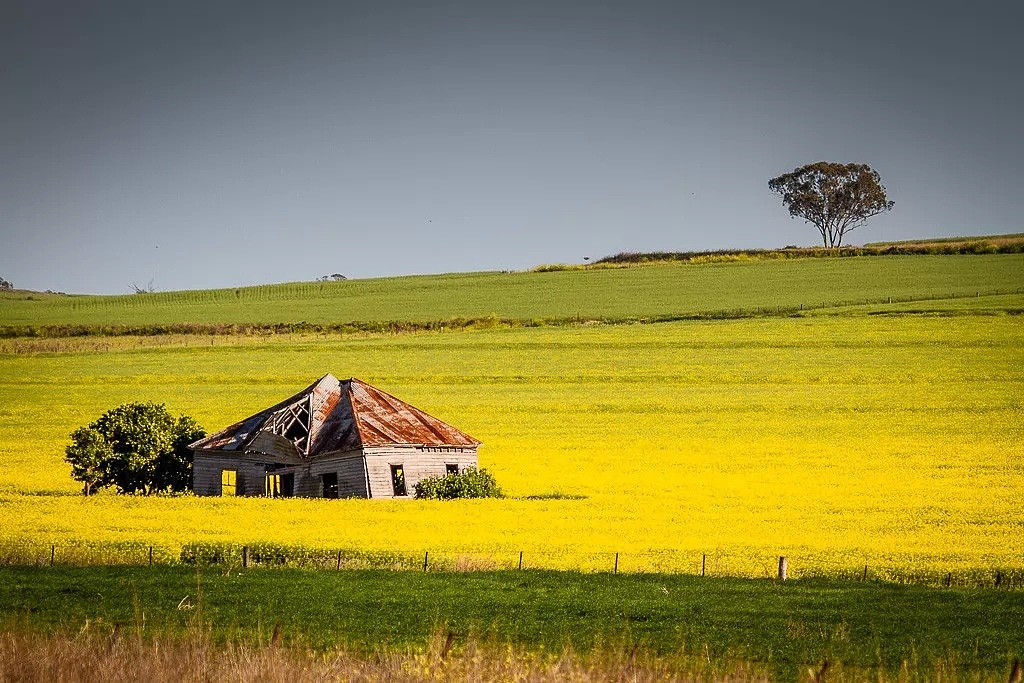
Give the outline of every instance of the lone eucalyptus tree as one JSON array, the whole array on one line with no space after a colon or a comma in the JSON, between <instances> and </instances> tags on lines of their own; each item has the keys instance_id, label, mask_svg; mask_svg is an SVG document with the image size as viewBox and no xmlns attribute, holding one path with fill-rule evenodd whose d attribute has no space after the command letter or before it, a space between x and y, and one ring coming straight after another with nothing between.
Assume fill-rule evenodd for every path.
<instances>
[{"instance_id":1,"label":"lone eucalyptus tree","mask_svg":"<svg viewBox=\"0 0 1024 683\"><path fill-rule=\"evenodd\" d=\"M846 234L864 224L869 218L892 209L894 205L888 198L877 171L865 164L816 162L769 180L769 189L780 195L791 216L805 219L818 229L826 248L840 247Z\"/></svg>"}]
</instances>

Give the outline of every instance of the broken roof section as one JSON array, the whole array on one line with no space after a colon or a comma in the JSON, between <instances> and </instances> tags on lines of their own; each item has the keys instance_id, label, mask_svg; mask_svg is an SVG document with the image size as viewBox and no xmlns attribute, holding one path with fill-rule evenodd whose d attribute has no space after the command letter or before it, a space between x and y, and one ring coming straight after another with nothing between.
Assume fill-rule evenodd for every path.
<instances>
[{"instance_id":1,"label":"broken roof section","mask_svg":"<svg viewBox=\"0 0 1024 683\"><path fill-rule=\"evenodd\" d=\"M400 445L476 447L482 443L450 425L387 393L355 378L343 381L327 374L309 387L280 403L190 445L194 449L229 451L263 450L261 446L269 440L281 444L289 442L300 457L311 458L324 453L356 450L362 448Z\"/></svg>"}]
</instances>

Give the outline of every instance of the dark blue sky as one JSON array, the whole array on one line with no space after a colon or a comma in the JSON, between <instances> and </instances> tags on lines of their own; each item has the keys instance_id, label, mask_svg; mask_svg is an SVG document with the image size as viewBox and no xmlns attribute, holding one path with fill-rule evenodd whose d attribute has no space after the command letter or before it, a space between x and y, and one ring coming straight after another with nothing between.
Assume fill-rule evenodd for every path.
<instances>
[{"instance_id":1,"label":"dark blue sky","mask_svg":"<svg viewBox=\"0 0 1024 683\"><path fill-rule=\"evenodd\" d=\"M791 220L766 185L768 178L808 162L825 160L867 162L879 170L897 208L851 235L853 243L899 238L1020 231L1024 156L1021 15L1015 3L652 2L440 2L436 3L66 2L0 0L0 275L24 288L123 293L132 282L163 290L310 279L335 271L351 276L520 268L629 250L672 250L813 244L818 234L805 223Z\"/></svg>"}]
</instances>

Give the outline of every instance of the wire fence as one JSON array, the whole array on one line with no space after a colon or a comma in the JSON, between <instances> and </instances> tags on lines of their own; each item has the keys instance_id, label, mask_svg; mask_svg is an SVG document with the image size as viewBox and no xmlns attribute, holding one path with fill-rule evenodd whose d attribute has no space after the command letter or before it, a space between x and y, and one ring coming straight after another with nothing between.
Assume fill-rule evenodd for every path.
<instances>
[{"instance_id":1,"label":"wire fence","mask_svg":"<svg viewBox=\"0 0 1024 683\"><path fill-rule=\"evenodd\" d=\"M45 567L68 566L182 566L219 568L225 571L294 568L317 571L374 570L438 572L531 571L539 570L615 574L666 574L724 578L799 579L822 579L862 582L881 582L946 587L1018 590L1024 587L1024 566L972 566L958 563L946 570L938 568L935 558L920 568L887 560L856 563L807 554L779 555L663 549L625 552L497 549L489 551L432 550L340 549L297 546L269 543L193 542L177 547L135 541L117 542L69 542L51 543L9 541L0 543L0 565Z\"/></svg>"}]
</instances>

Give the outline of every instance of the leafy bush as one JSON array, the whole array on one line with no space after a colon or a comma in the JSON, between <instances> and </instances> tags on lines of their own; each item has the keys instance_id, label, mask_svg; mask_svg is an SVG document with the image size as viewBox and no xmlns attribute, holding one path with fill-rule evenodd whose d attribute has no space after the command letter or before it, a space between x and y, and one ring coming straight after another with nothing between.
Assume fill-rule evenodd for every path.
<instances>
[{"instance_id":1,"label":"leafy bush","mask_svg":"<svg viewBox=\"0 0 1024 683\"><path fill-rule=\"evenodd\" d=\"M469 467L461 472L449 474L441 477L428 477L417 483L415 487L415 498L420 499L449 500L463 498L503 498L504 495L492 474L485 469L478 469L474 467Z\"/></svg>"}]
</instances>

